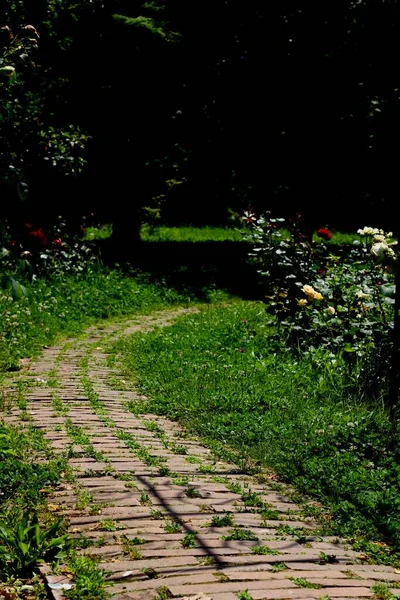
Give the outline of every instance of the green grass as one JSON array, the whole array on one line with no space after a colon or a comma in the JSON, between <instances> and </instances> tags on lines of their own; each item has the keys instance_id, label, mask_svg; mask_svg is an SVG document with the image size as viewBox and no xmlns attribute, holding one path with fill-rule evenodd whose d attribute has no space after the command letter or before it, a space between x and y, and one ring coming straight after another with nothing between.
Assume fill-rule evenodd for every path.
<instances>
[{"instance_id":1,"label":"green grass","mask_svg":"<svg viewBox=\"0 0 400 600\"><path fill-rule=\"evenodd\" d=\"M15 370L19 368L19 358L35 356L44 346L49 345L64 337L81 333L83 329L95 322L124 317L177 305L187 304L193 299L187 294L177 292L161 284L151 283L142 275L134 273L129 277L116 270L98 269L89 272L81 277L65 275L48 280L38 279L28 286L29 297L14 302L6 295L0 293L0 318L2 325L2 334L0 338L0 371Z\"/></svg>"},{"instance_id":2,"label":"green grass","mask_svg":"<svg viewBox=\"0 0 400 600\"><path fill-rule=\"evenodd\" d=\"M152 227L144 223L141 228L141 240L149 242L196 242L243 241L244 235L248 231L244 226L243 229L224 227L213 227L209 226L199 227L184 226L178 227L161 226ZM112 234L112 224L106 224L98 227L87 227L84 234L83 239L88 241L108 239ZM332 238L329 243L335 245L346 245L362 239L357 233L345 233L332 230ZM289 236L289 230L281 229L284 238ZM321 239L314 233L313 240L321 243Z\"/></svg>"},{"instance_id":3,"label":"green grass","mask_svg":"<svg viewBox=\"0 0 400 600\"><path fill-rule=\"evenodd\" d=\"M29 508L38 509L45 505L46 495L46 489L50 490L60 482L60 473L66 470L65 460L52 458L46 442L43 438L42 433L33 427L29 426L22 431L20 427L8 426L0 420L0 515L4 512ZM47 463L42 461L44 457L48 459Z\"/></svg>"},{"instance_id":4,"label":"green grass","mask_svg":"<svg viewBox=\"0 0 400 600\"><path fill-rule=\"evenodd\" d=\"M212 227L175 227L159 226L152 228L147 225L143 225L141 229L141 240L148 242L212 242L239 241L243 241L243 235L240 230L234 228Z\"/></svg>"},{"instance_id":5,"label":"green grass","mask_svg":"<svg viewBox=\"0 0 400 600\"><path fill-rule=\"evenodd\" d=\"M260 303L238 302L222 308L206 307L200 314L184 317L171 327L148 334L138 334L120 342L117 349L121 353L127 376L133 375L148 398L146 410L181 420L190 431L198 433L224 457L246 457L259 464L272 467L286 480L329 505L335 516L332 530L347 536L360 532L378 539L388 539L400 550L400 498L398 492L399 465L396 455L388 445L390 425L387 415L380 405L358 399L356 395L349 392L339 370L318 367L307 357L298 362L272 334L276 328Z\"/></svg>"},{"instance_id":6,"label":"green grass","mask_svg":"<svg viewBox=\"0 0 400 600\"><path fill-rule=\"evenodd\" d=\"M112 234L112 224L106 224L96 227L87 227L83 236L83 240L87 241L100 240L104 240L110 238Z\"/></svg>"},{"instance_id":7,"label":"green grass","mask_svg":"<svg viewBox=\"0 0 400 600\"><path fill-rule=\"evenodd\" d=\"M70 559L68 566L74 578L74 587L69 591L64 592L64 596L72 600L80 600L84 598L100 600L106 600L112 596L106 590L106 578L107 572L99 567L97 559L89 556L76 556Z\"/></svg>"}]
</instances>

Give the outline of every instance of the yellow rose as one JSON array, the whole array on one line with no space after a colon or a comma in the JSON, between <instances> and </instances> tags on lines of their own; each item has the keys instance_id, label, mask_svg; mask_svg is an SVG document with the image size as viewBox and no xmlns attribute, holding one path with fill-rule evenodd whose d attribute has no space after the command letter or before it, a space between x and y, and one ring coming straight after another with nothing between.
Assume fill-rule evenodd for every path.
<instances>
[{"instance_id":1,"label":"yellow rose","mask_svg":"<svg viewBox=\"0 0 400 600\"><path fill-rule=\"evenodd\" d=\"M302 289L302 290L305 294L309 296L314 297L315 291L312 287L313 286L308 285L304 285Z\"/></svg>"},{"instance_id":2,"label":"yellow rose","mask_svg":"<svg viewBox=\"0 0 400 600\"><path fill-rule=\"evenodd\" d=\"M370 297L370 294L365 293L361 290L360 290L356 292L356 296L360 299L366 299Z\"/></svg>"},{"instance_id":3,"label":"yellow rose","mask_svg":"<svg viewBox=\"0 0 400 600\"><path fill-rule=\"evenodd\" d=\"M335 313L336 312L334 307L333 306L329 306L327 310L329 314L334 315Z\"/></svg>"},{"instance_id":4,"label":"yellow rose","mask_svg":"<svg viewBox=\"0 0 400 600\"><path fill-rule=\"evenodd\" d=\"M310 298L308 299L317 300L322 300L323 298L324 297L311 286L309 285L304 285L302 289L302 291Z\"/></svg>"},{"instance_id":5,"label":"yellow rose","mask_svg":"<svg viewBox=\"0 0 400 600\"><path fill-rule=\"evenodd\" d=\"M308 304L308 301L305 299L299 299L301 300L297 300L297 301L300 306L304 306Z\"/></svg>"}]
</instances>

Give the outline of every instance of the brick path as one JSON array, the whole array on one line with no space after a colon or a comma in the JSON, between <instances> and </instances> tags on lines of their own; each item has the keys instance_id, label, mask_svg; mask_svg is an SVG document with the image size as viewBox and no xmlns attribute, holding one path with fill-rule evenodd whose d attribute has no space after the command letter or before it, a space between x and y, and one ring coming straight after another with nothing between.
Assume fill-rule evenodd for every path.
<instances>
[{"instance_id":1,"label":"brick path","mask_svg":"<svg viewBox=\"0 0 400 600\"><path fill-rule=\"evenodd\" d=\"M238 466L215 460L210 450L188 436L177 423L149 414L136 414L128 409L128 403L137 408L143 399L107 363L107 346L121 336L169 324L187 309L161 312L103 328L92 327L82 339L66 341L58 346L45 349L40 359L27 367L23 378L31 383L25 396L27 402L12 409L6 419L10 424L28 420L42 430L56 453L67 455L76 475L76 483L61 485L50 500L52 510L66 517L71 535L92 544L80 552L101 557L100 565L109 571L109 590L115 600L146 600L172 598L199 600L237 600L237 594L247 590L252 599L359 599L375 597L371 587L378 582L400 583L400 572L390 567L364 564L362 557L340 540L318 535L318 524L305 517L302 508L290 500L290 490L267 478L264 483L241 472ZM49 567L44 568L49 583L66 583L68 577L51 575ZM237 538L246 531L255 539L223 539L230 536ZM54 600L62 598L62 590L53 590ZM257 507L262 501L264 512Z\"/></svg>"}]
</instances>

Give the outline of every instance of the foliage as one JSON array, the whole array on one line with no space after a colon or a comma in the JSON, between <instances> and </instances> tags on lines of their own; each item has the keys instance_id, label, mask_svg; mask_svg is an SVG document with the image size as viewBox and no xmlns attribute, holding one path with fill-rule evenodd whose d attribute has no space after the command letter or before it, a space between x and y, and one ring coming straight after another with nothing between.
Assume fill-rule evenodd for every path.
<instances>
[{"instance_id":1,"label":"foliage","mask_svg":"<svg viewBox=\"0 0 400 600\"><path fill-rule=\"evenodd\" d=\"M98 227L92 226L86 227L83 236L83 240L87 241L98 240L102 240L110 238L112 234L112 224L106 224Z\"/></svg>"},{"instance_id":2,"label":"foliage","mask_svg":"<svg viewBox=\"0 0 400 600\"><path fill-rule=\"evenodd\" d=\"M27 213L33 205L43 214L42 208L37 206L38 186L37 178L48 178L52 169L63 177L68 176L78 176L86 165L85 152L89 136L83 132L79 126L68 125L62 128L52 122L52 113L46 110L46 99L39 90L40 86L35 84L36 64L32 61L39 51L40 34L32 24L16 26L14 32L7 24L1 28L0 53L0 133L2 141L0 148L0 177L1 189L5 197L0 219L6 218L21 224L21 213Z\"/></svg>"},{"instance_id":3,"label":"foliage","mask_svg":"<svg viewBox=\"0 0 400 600\"><path fill-rule=\"evenodd\" d=\"M97 265L99 260L98 252L93 243L81 241L79 237L69 233L65 220L59 217L54 225L46 230L42 228L35 228L29 223L24 223L22 230L11 226L2 227L3 233L1 239L3 245L1 266L3 286L4 291L9 289L14 300L18 300L27 295L27 290L23 283L29 283L38 276L65 275L70 274L81 275Z\"/></svg>"},{"instance_id":4,"label":"foliage","mask_svg":"<svg viewBox=\"0 0 400 600\"><path fill-rule=\"evenodd\" d=\"M67 537L63 533L62 519L47 518L45 512L47 492L59 483L65 466L63 461L48 460L44 463L43 458L48 453L39 431L29 427L25 433L0 422L0 489L2 490L0 502L0 570L7 577L32 577L38 563L44 560L50 560L62 550L68 549Z\"/></svg>"},{"instance_id":5,"label":"foliage","mask_svg":"<svg viewBox=\"0 0 400 600\"><path fill-rule=\"evenodd\" d=\"M11 88L17 93L19 77L27 84L19 90L25 116L5 139L16 148L17 168L27 174L19 180L28 186L36 208L51 210L57 196L57 206L77 214L85 202L102 217L132 227L141 206L149 207L153 198L167 197L165 212L180 222L225 223L228 207L237 210L250 203L260 210L279 204L285 214L302 205L316 229L328 221L331 226L358 224L361 214L378 214L382 222L391 220L382 208L395 206L398 185L392 149L399 120L396 61L400 12L396 2L375 1L326 3L316 12L304 1L295 6L286 0L273 5L256 0L244 7L224 0L205 0L202 10L195 14L183 0L172 3L114 0L105 3L86 0L49 0L31 3L9 0L2 3L1 21L21 40L18 24L32 23L42 37L31 51L37 66L31 78L30 54L14 43L18 65L11 62L1 66L18 72ZM79 178L79 185L71 189L58 174L63 171ZM267 57L274 56L267 87L261 77ZM11 47L7 30L1 30L5 47ZM14 180L7 172L14 197L19 173ZM183 182L169 194L167 188L170 181ZM2 76L9 84L13 71L5 70ZM73 150L65 134L77 137ZM44 134L52 146L44 145L38 133ZM113 199L100 207L99 196ZM253 144L255 131L262 144ZM43 167L45 147L49 165ZM264 35L266 22L269 26L269 36ZM264 169L267 159L269 166L267 178ZM85 170L80 159L88 160Z\"/></svg>"},{"instance_id":6,"label":"foliage","mask_svg":"<svg viewBox=\"0 0 400 600\"><path fill-rule=\"evenodd\" d=\"M162 23L151 17L147 16L128 17L124 15L114 14L113 18L118 21L129 27L135 27L147 30L153 35L167 41L172 41L177 40L178 34L170 31L166 28L166 23Z\"/></svg>"},{"instance_id":7,"label":"foliage","mask_svg":"<svg viewBox=\"0 0 400 600\"><path fill-rule=\"evenodd\" d=\"M28 429L28 434L23 434L13 427L8 427L0 421L0 476L1 506L13 507L18 511L21 506L37 506L45 499L41 490L45 490L49 486L56 485L59 481L62 465L56 461L51 461L47 463L38 464L37 456L39 451L43 451L43 444L39 433L32 429Z\"/></svg>"},{"instance_id":8,"label":"foliage","mask_svg":"<svg viewBox=\"0 0 400 600\"><path fill-rule=\"evenodd\" d=\"M255 461L274 468L280 475L300 489L321 499L331 507L336 519L330 524L340 533L353 535L356 531L379 540L384 535L400 548L398 512L398 480L400 469L396 443L390 447L390 424L388 414L371 394L361 398L357 389L349 387L346 364L337 356L337 368L323 348L299 361L275 335L277 327L272 319L266 319L263 304L243 302L222 308L208 308L199 315L186 316L168 329L144 335L139 334L118 343L115 350L121 353L127 376L133 376L149 399L145 409L182 420L188 428L202 435L222 455L240 460L240 456L250 457Z\"/></svg>"},{"instance_id":9,"label":"foliage","mask_svg":"<svg viewBox=\"0 0 400 600\"><path fill-rule=\"evenodd\" d=\"M2 572L9 576L32 576L33 572L38 563L50 560L67 545L67 535L60 535L62 528L63 519L59 519L48 527L44 528L40 526L37 514L27 510L16 520L14 514L12 519L0 519L0 565Z\"/></svg>"},{"instance_id":10,"label":"foliage","mask_svg":"<svg viewBox=\"0 0 400 600\"><path fill-rule=\"evenodd\" d=\"M28 187L24 170L25 162L30 160L26 154L27 144L36 128L34 123L30 123L31 117L30 111L34 112L35 104L31 94L25 92L24 84L34 66L32 58L38 48L39 34L33 26L29 25L20 28L16 36L6 24L1 29L0 54L0 133L1 137L0 156L0 181L5 182L13 186L17 196L22 200L26 199Z\"/></svg>"},{"instance_id":11,"label":"foliage","mask_svg":"<svg viewBox=\"0 0 400 600\"><path fill-rule=\"evenodd\" d=\"M359 238L351 247L339 249L334 253L324 244L310 243L294 221L289 238L284 238L279 228L284 219L273 219L268 216L251 217L252 230L250 236L254 243L251 255L265 288L268 310L279 318L280 326L278 335L283 335L300 355L321 348L330 353L333 365L341 355L348 366L349 382L358 387L362 393L368 392L368 387L372 385L385 397L388 375L387 366L390 353L395 301L394 271L395 253L392 249L397 242L392 239L392 234L384 234L383 230L368 228L359 231ZM356 364L361 365L361 370L357 369Z\"/></svg>"}]
</instances>

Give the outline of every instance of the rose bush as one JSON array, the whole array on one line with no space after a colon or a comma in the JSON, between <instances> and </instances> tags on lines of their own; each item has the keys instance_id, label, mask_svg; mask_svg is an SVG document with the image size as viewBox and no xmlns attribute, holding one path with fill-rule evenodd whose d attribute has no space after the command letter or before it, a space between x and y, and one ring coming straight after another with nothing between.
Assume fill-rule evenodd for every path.
<instances>
[{"instance_id":1,"label":"rose bush","mask_svg":"<svg viewBox=\"0 0 400 600\"><path fill-rule=\"evenodd\" d=\"M279 322L279 336L284 335L292 348L300 354L313 354L315 361L321 366L330 362L347 369L354 384L371 386L383 393L386 388L388 375L387 368L393 327L395 295L394 272L397 258L395 241L391 233L369 227L358 230L360 239L351 246L344 248L336 248L329 244L302 239L292 226L288 237L283 235L282 228L285 224L284 219L273 219L269 215L257 217L253 214L252 219L245 218L251 229L249 237L253 244L251 259L257 266L267 305L267 310L275 314ZM316 233L328 243L331 238L331 232L323 228Z\"/></svg>"}]
</instances>

